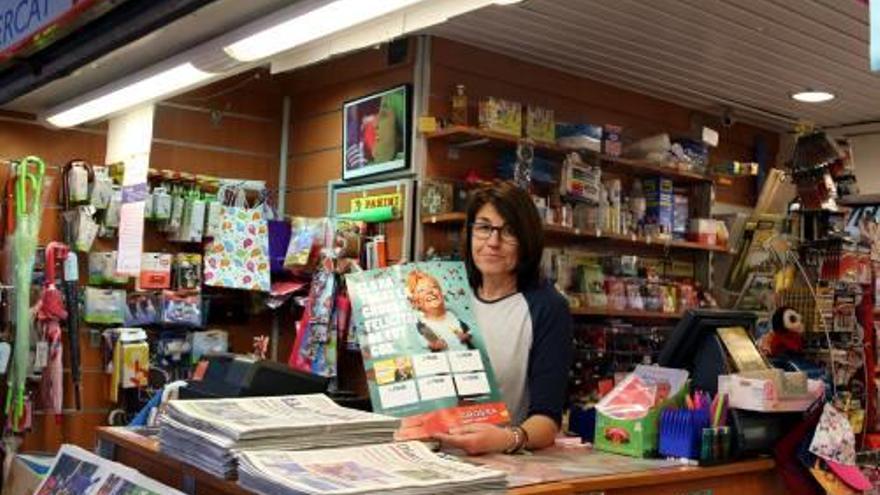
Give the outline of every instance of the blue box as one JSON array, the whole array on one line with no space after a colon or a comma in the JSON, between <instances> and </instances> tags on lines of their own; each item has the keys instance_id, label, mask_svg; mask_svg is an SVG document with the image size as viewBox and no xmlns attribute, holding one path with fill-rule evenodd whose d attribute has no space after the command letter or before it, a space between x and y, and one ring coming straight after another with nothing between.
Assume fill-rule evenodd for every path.
<instances>
[{"instance_id":1,"label":"blue box","mask_svg":"<svg viewBox=\"0 0 880 495\"><path fill-rule=\"evenodd\" d=\"M656 225L659 229L659 233L669 235L673 232L673 224L674 220L673 207L673 180L662 177L651 178L643 179L643 190L646 200L646 209L645 222L646 226Z\"/></svg>"}]
</instances>

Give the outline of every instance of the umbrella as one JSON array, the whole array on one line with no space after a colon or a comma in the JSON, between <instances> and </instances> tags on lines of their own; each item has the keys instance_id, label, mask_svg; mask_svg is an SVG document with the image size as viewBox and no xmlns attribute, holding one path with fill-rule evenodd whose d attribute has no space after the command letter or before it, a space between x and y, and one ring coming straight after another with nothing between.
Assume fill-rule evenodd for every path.
<instances>
[{"instance_id":1,"label":"umbrella","mask_svg":"<svg viewBox=\"0 0 880 495\"><path fill-rule=\"evenodd\" d=\"M12 364L8 377L8 387L6 405L7 414L11 419L13 430L17 431L24 413L24 402L25 382L27 377L30 345L30 287L41 217L41 202L43 177L45 172L45 164L39 157L29 156L19 161L15 188L16 204L16 225L13 241L15 266L14 271L15 313L15 339ZM35 173L30 172L32 164L35 168Z\"/></svg>"},{"instance_id":2,"label":"umbrella","mask_svg":"<svg viewBox=\"0 0 880 495\"><path fill-rule=\"evenodd\" d=\"M46 266L44 286L36 308L36 317L48 346L48 357L47 364L42 374L40 387L42 403L48 412L56 414L56 421L60 421L63 404L63 383L61 330L60 321L66 319L68 315L64 305L62 294L55 284L56 278L55 270L56 266L56 259L64 259L68 253L68 246L58 242L51 242L46 248Z\"/></svg>"},{"instance_id":3,"label":"umbrella","mask_svg":"<svg viewBox=\"0 0 880 495\"><path fill-rule=\"evenodd\" d=\"M69 251L64 273L64 292L68 307L67 329L68 333L71 372L74 389L75 406L77 410L81 409L81 380L79 343L78 286L78 263L76 255L73 251ZM74 167L84 167L88 174L88 180L94 183L94 172L91 166L82 159L70 160L63 168L61 188L62 194L61 200L63 209L62 217L64 242L69 246L74 246L77 215L76 210L71 201L69 187L69 177Z\"/></svg>"}]
</instances>

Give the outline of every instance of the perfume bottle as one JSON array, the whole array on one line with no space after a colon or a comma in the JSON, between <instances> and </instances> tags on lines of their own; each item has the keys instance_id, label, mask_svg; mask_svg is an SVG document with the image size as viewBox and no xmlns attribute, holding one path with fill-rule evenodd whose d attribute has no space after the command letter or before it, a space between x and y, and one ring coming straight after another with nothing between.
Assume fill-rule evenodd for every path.
<instances>
[{"instance_id":1,"label":"perfume bottle","mask_svg":"<svg viewBox=\"0 0 880 495\"><path fill-rule=\"evenodd\" d=\"M465 93L465 86L461 84L458 84L452 97L452 105L451 122L455 125L468 126L468 99Z\"/></svg>"}]
</instances>

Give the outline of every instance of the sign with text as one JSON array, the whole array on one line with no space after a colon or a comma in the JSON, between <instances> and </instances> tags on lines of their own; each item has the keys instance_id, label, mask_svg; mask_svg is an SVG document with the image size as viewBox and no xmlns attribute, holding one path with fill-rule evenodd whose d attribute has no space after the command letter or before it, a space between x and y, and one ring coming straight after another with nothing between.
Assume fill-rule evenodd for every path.
<instances>
[{"instance_id":1,"label":"sign with text","mask_svg":"<svg viewBox=\"0 0 880 495\"><path fill-rule=\"evenodd\" d=\"M73 20L98 2L94 0L0 0L0 60L10 57L18 51L32 42L38 42L42 34L49 34L59 25Z\"/></svg>"},{"instance_id":2,"label":"sign with text","mask_svg":"<svg viewBox=\"0 0 880 495\"><path fill-rule=\"evenodd\" d=\"M402 198L400 193L392 193L386 194L357 197L350 200L350 212L353 213L375 208L392 206L396 215L401 212Z\"/></svg>"}]
</instances>

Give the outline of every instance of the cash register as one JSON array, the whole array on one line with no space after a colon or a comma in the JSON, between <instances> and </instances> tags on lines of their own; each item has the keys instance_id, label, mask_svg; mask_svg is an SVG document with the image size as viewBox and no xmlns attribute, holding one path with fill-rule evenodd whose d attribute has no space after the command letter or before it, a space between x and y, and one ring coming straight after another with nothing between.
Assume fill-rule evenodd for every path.
<instances>
[{"instance_id":1,"label":"cash register","mask_svg":"<svg viewBox=\"0 0 880 495\"><path fill-rule=\"evenodd\" d=\"M738 344L741 348L731 349L718 332L720 328L742 327L750 334L754 329L756 318L754 313L744 311L709 309L693 309L687 311L677 325L661 351L658 360L659 366L686 369L690 372L691 387L715 394L717 390L718 376L739 372L732 357L735 353L760 354L750 338ZM730 412L734 453L740 456L771 452L774 446L802 417L802 413L764 413L733 409ZM741 346L752 347L745 350Z\"/></svg>"},{"instance_id":2,"label":"cash register","mask_svg":"<svg viewBox=\"0 0 880 495\"><path fill-rule=\"evenodd\" d=\"M328 378L299 371L291 368L285 364L269 360L259 360L249 356L226 353L217 353L204 356L186 386L180 389L180 399L197 399L269 396L324 393L340 405L363 410L370 410L369 398L363 398L341 391L329 391L330 382Z\"/></svg>"}]
</instances>

